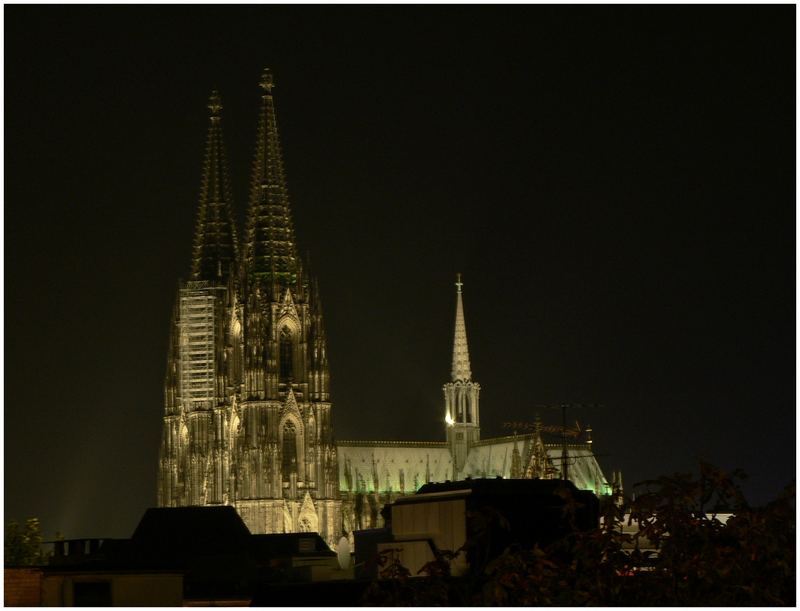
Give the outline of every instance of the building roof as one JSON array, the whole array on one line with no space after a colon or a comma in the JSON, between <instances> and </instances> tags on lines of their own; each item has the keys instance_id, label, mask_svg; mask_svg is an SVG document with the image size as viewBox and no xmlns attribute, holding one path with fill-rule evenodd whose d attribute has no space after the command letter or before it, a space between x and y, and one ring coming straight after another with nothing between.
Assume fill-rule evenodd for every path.
<instances>
[{"instance_id":1,"label":"building roof","mask_svg":"<svg viewBox=\"0 0 800 611\"><path fill-rule=\"evenodd\" d=\"M202 583L207 582L212 589L235 583L242 578L253 579L258 567L286 564L292 557L335 556L318 533L301 533L252 535L233 506L172 507L147 509L130 540L104 540L101 545L90 545L87 553L85 541L66 542L68 546L62 545L62 550L69 552L67 556L57 555L51 560L50 570L102 570L171 571L185 572L194 593L205 591Z\"/></svg>"},{"instance_id":2,"label":"building roof","mask_svg":"<svg viewBox=\"0 0 800 611\"><path fill-rule=\"evenodd\" d=\"M350 492L375 492L403 494L411 494L427 482L444 482L453 478L453 464L449 446L443 442L415 442L389 441L361 442L341 441L336 443L338 448L340 490ZM524 459L532 442L533 434L484 439L471 447L462 474L473 478L493 478L499 476L505 479L511 479L512 457L515 442L520 456ZM588 444L568 444L570 480L581 490L589 490L598 495L610 494L610 488ZM557 468L561 464L561 444L546 444L547 455Z\"/></svg>"},{"instance_id":3,"label":"building roof","mask_svg":"<svg viewBox=\"0 0 800 611\"><path fill-rule=\"evenodd\" d=\"M239 551L247 546L251 533L233 506L203 506L205 507L148 508L132 535L131 542L134 548L158 554L181 555L201 554L206 555Z\"/></svg>"},{"instance_id":4,"label":"building roof","mask_svg":"<svg viewBox=\"0 0 800 611\"><path fill-rule=\"evenodd\" d=\"M444 481L452 478L452 458L447 444L421 444L394 442L390 445L378 442L374 445L346 445L337 442L340 490L351 492L389 492L401 494L411 494L428 481Z\"/></svg>"},{"instance_id":5,"label":"building roof","mask_svg":"<svg viewBox=\"0 0 800 611\"><path fill-rule=\"evenodd\" d=\"M300 532L298 533L291 533L252 535L251 542L255 555L260 558L266 558L285 557L299 555L316 555L335 556L335 552L331 550L319 534L315 532Z\"/></svg>"}]
</instances>

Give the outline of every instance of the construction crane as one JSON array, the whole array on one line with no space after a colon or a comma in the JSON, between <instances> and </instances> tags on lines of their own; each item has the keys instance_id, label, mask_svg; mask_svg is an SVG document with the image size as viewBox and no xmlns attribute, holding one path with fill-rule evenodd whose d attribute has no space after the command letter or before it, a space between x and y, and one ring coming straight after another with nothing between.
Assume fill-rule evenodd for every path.
<instances>
[{"instance_id":1,"label":"construction crane","mask_svg":"<svg viewBox=\"0 0 800 611\"><path fill-rule=\"evenodd\" d=\"M561 435L563 434L571 438L579 438L584 432L588 432L590 429L583 429L576 419L574 428L569 427L565 428L561 425L544 425L537 421L533 422L525 421L504 422L502 426L507 429L513 429L515 432L519 430L539 430L543 432Z\"/></svg>"}]
</instances>

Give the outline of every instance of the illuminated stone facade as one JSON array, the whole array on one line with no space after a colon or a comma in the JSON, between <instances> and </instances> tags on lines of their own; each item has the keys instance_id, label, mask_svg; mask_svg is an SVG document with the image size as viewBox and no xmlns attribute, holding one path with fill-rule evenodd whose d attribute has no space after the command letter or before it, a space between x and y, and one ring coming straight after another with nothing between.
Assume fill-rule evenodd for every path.
<instances>
[{"instance_id":1,"label":"illuminated stone facade","mask_svg":"<svg viewBox=\"0 0 800 611\"><path fill-rule=\"evenodd\" d=\"M178 287L172 319L165 383L165 407L159 465L158 498L159 506L234 505L252 533L316 531L332 546L345 531L382 526L381 508L399 496L413 494L422 484L469 477L548 478L560 476L561 444L544 444L539 426L530 434L489 439L480 439L480 385L472 380L460 277L457 282L455 327L451 379L444 386L444 441L334 441L325 330L317 285L298 256L276 120L272 75L266 70L261 78L261 102L245 235L238 241L222 136L220 97L214 92L209 103L210 117L193 250L191 279ZM611 491L592 453L591 439L569 445L569 478L580 488L606 494Z\"/></svg>"},{"instance_id":2,"label":"illuminated stone facade","mask_svg":"<svg viewBox=\"0 0 800 611\"><path fill-rule=\"evenodd\" d=\"M336 447L333 438L325 333L317 288L297 254L277 127L271 74L266 70L260 83L262 94L246 230L241 246L237 240L222 137L220 96L213 94L209 106L211 114L195 236L191 280L179 286L173 318L165 388L165 410L159 468L158 501L160 506L233 504L253 533L317 531L331 544L341 535L341 524Z\"/></svg>"}]
</instances>

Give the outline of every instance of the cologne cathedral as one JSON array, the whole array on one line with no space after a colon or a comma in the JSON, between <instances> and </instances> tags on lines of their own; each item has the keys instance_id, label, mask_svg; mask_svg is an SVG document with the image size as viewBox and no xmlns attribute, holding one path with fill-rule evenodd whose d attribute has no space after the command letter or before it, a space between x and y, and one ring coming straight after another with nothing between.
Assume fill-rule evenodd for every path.
<instances>
[{"instance_id":1,"label":"cologne cathedral","mask_svg":"<svg viewBox=\"0 0 800 611\"><path fill-rule=\"evenodd\" d=\"M569 445L543 442L544 429L538 422L531 433L488 439L480 439L479 384L471 378L461 279L457 280L455 326L451 379L444 386L443 418L447 436L441 441L338 441L334 440L325 330L318 285L298 256L277 125L272 72L265 70L259 83L261 91L255 152L244 235L237 231L223 140L220 96L215 91L210 98L208 133L191 261L191 279L179 285L172 316L165 382L165 399L158 482L159 506L234 505L252 533L316 531L332 546L345 532L382 526L381 508L401 495L412 494L425 483L473 477L538 478L568 477L580 488L607 495L611 489L593 455L590 436L572 440Z\"/></svg>"}]
</instances>

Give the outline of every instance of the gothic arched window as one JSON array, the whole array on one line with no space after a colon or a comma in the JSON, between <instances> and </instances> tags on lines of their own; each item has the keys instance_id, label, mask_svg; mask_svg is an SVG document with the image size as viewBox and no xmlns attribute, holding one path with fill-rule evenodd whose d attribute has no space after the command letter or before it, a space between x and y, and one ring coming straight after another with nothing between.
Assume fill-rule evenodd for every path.
<instances>
[{"instance_id":1,"label":"gothic arched window","mask_svg":"<svg viewBox=\"0 0 800 611\"><path fill-rule=\"evenodd\" d=\"M293 377L293 342L292 335L288 327L284 326L281 330L280 335L280 376L281 380L288 381Z\"/></svg>"},{"instance_id":2,"label":"gothic arched window","mask_svg":"<svg viewBox=\"0 0 800 611\"><path fill-rule=\"evenodd\" d=\"M297 456L296 429L294 423L287 421L284 426L283 433L282 460L282 469L283 479L288 482L291 471L297 471Z\"/></svg>"}]
</instances>

